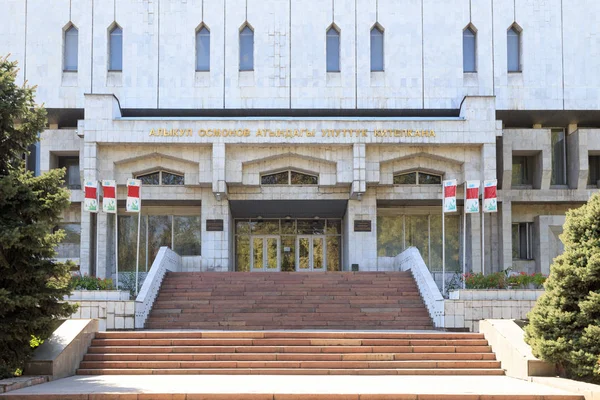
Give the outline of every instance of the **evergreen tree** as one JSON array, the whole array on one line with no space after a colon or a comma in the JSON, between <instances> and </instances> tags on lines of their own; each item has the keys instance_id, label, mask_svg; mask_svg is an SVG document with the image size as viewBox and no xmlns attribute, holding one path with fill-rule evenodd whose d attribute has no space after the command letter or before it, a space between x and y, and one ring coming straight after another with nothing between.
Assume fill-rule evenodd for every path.
<instances>
[{"instance_id":1,"label":"evergreen tree","mask_svg":"<svg viewBox=\"0 0 600 400\"><path fill-rule=\"evenodd\" d=\"M563 233L561 239L565 246L564 253L556 258L551 267L551 273L545 284L546 293L541 297L529 315L530 323L526 328L526 340L532 347L534 355L548 361L558 363L565 371L568 376L600 384L600 194L594 194L587 204L577 209L568 211Z\"/></svg>"},{"instance_id":2,"label":"evergreen tree","mask_svg":"<svg viewBox=\"0 0 600 400\"><path fill-rule=\"evenodd\" d=\"M61 212L69 205L69 192L61 187L64 170L54 170L36 178L26 170L22 159L29 146L37 142L39 133L45 128L46 111L34 103L35 87L20 86L16 84L17 64L5 58L0 58L0 377L13 375L31 353L30 340L34 337L44 339L51 334L57 319L69 316L75 308L61 301L69 291L69 265L52 261L56 254L54 248L64 235L62 231L51 233L60 219Z\"/></svg>"}]
</instances>

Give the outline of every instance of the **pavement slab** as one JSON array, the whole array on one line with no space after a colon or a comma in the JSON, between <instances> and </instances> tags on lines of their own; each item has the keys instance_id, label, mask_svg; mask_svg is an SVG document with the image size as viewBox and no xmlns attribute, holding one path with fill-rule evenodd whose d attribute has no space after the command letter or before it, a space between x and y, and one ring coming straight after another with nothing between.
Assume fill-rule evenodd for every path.
<instances>
[{"instance_id":1,"label":"pavement slab","mask_svg":"<svg viewBox=\"0 0 600 400\"><path fill-rule=\"evenodd\" d=\"M322 376L226 375L154 375L144 376L122 375L101 375L97 376L74 376L14 391L7 394L0 395L0 399L41 399L45 400L64 399L166 399L268 399L272 400L313 399L341 399L364 400L370 399L419 400L448 399L474 400L493 399L571 400L583 399L582 396L547 386L504 376Z\"/></svg>"}]
</instances>

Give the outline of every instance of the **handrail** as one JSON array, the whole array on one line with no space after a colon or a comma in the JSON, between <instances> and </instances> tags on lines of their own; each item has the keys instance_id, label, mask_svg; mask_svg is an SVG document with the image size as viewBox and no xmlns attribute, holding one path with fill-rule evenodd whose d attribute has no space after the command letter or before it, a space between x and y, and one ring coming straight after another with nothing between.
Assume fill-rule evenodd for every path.
<instances>
[{"instance_id":1,"label":"handrail","mask_svg":"<svg viewBox=\"0 0 600 400\"><path fill-rule=\"evenodd\" d=\"M411 247L394 257L394 266L398 268L402 271L410 270L413 276L430 315L434 321L434 326L440 328L444 327L444 299L430 272L425 263L419 251L416 247Z\"/></svg>"},{"instance_id":2,"label":"handrail","mask_svg":"<svg viewBox=\"0 0 600 400\"><path fill-rule=\"evenodd\" d=\"M146 320L152 308L154 302L157 296L164 277L167 271L178 271L181 264L181 257L176 253L167 247L161 247L155 259L139 293L135 301L135 329L143 329Z\"/></svg>"}]
</instances>

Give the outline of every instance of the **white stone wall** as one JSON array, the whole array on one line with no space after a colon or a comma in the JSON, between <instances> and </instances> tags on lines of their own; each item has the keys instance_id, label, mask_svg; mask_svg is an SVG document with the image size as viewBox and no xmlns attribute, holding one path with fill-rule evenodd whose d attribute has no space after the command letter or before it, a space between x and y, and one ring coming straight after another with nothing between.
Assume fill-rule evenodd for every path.
<instances>
[{"instance_id":1,"label":"white stone wall","mask_svg":"<svg viewBox=\"0 0 600 400\"><path fill-rule=\"evenodd\" d=\"M44 0L0 0L0 54L10 53L21 65L19 79L38 85L38 100L50 108L84 108L84 93L114 93L124 108L333 108L458 109L465 95L496 95L498 110L565 110L599 109L600 89L597 23L591 16L600 14L600 2L587 0L565 4L558 0L491 1L451 0L361 1L343 0L325 1L229 0L143 1L117 0L108 5L101 0L57 0L48 8ZM77 73L62 73L63 28L70 22L79 29L79 67ZM506 32L514 21L522 28L522 73L507 73ZM211 72L195 72L195 32L202 22L211 30ZM341 73L326 73L325 31L333 22L341 31ZM255 36L254 71L239 71L239 29L246 21L253 27ZM462 30L470 23L477 29L477 73L462 73ZM114 21L123 28L123 72L108 72L108 32ZM370 72L370 30L376 22L385 30L384 72Z\"/></svg>"},{"instance_id":2,"label":"white stone wall","mask_svg":"<svg viewBox=\"0 0 600 400\"><path fill-rule=\"evenodd\" d=\"M98 301L78 300L76 301L68 301L69 304L79 304L78 311L71 315L70 319L98 319L99 327L99 331L114 330L130 330L134 329L135 313L135 300L125 301Z\"/></svg>"},{"instance_id":3,"label":"white stone wall","mask_svg":"<svg viewBox=\"0 0 600 400\"><path fill-rule=\"evenodd\" d=\"M524 319L535 304L537 299L545 292L542 290L459 290L450 292L450 299L444 301L444 320L446 328L467 328L472 332L479 332L479 321L485 319Z\"/></svg>"}]
</instances>

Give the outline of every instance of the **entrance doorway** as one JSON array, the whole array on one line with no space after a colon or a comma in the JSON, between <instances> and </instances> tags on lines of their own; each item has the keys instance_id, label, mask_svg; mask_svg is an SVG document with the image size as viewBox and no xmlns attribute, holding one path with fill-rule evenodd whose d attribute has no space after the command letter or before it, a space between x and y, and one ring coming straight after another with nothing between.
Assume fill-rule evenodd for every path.
<instances>
[{"instance_id":1,"label":"entrance doorway","mask_svg":"<svg viewBox=\"0 0 600 400\"><path fill-rule=\"evenodd\" d=\"M251 243L251 252L252 256L251 261L251 271L269 271L273 272L280 271L281 266L280 255L280 240L279 236L269 235L271 236L253 236Z\"/></svg>"},{"instance_id":2,"label":"entrance doorway","mask_svg":"<svg viewBox=\"0 0 600 400\"><path fill-rule=\"evenodd\" d=\"M286 219L235 219L235 263L237 271L280 271L284 272L307 271L341 271L342 237L341 231L342 227L341 219Z\"/></svg>"},{"instance_id":3,"label":"entrance doorway","mask_svg":"<svg viewBox=\"0 0 600 400\"><path fill-rule=\"evenodd\" d=\"M308 236L297 236L296 255L296 271L323 271L327 270L326 263L327 258L326 255L325 236L320 235Z\"/></svg>"}]
</instances>

